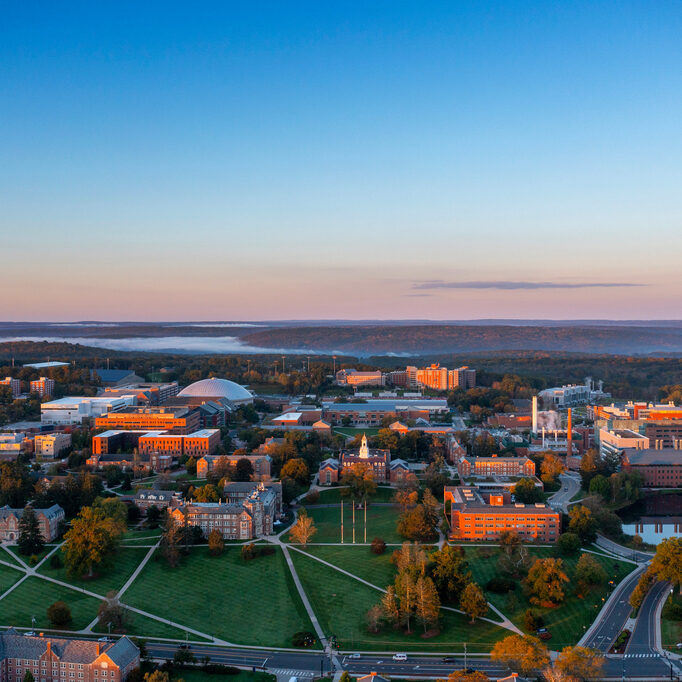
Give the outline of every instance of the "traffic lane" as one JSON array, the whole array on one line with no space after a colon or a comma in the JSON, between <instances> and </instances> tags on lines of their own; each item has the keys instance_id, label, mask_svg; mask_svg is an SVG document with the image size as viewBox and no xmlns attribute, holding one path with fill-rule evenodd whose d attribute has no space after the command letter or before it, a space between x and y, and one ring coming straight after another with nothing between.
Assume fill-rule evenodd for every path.
<instances>
[{"instance_id":1,"label":"traffic lane","mask_svg":"<svg viewBox=\"0 0 682 682\"><path fill-rule=\"evenodd\" d=\"M444 678L456 670L461 670L466 667L498 676L507 674L509 670L505 667L489 659L467 658L466 663L463 657L458 657L453 662L445 664L435 659L430 661L422 659L409 659L405 662L393 661L390 657L384 659L380 658L373 661L358 659L350 659L346 657L342 666L353 675L366 674L377 672L399 676L421 675L428 676L436 676Z\"/></svg>"},{"instance_id":2,"label":"traffic lane","mask_svg":"<svg viewBox=\"0 0 682 682\"><path fill-rule=\"evenodd\" d=\"M622 679L670 679L670 666L667 661L660 657L626 658L621 657L617 658L607 658L603 670L604 677Z\"/></svg>"},{"instance_id":3,"label":"traffic lane","mask_svg":"<svg viewBox=\"0 0 682 682\"><path fill-rule=\"evenodd\" d=\"M642 570L632 575L616 589L616 596L601 616L599 624L587 641L586 646L607 652L612 643L622 630L629 616L632 609L629 603L629 597L639 580Z\"/></svg>"},{"instance_id":4,"label":"traffic lane","mask_svg":"<svg viewBox=\"0 0 682 682\"><path fill-rule=\"evenodd\" d=\"M626 654L655 652L655 640L657 608L660 601L667 596L670 589L669 583L662 582L654 585L645 597L640 607L637 619L626 650Z\"/></svg>"}]
</instances>

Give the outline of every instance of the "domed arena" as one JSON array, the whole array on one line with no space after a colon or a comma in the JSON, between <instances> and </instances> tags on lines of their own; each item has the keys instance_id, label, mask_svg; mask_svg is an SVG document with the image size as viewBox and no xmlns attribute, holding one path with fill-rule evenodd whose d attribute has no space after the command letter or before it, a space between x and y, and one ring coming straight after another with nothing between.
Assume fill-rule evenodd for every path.
<instances>
[{"instance_id":1,"label":"domed arena","mask_svg":"<svg viewBox=\"0 0 682 682\"><path fill-rule=\"evenodd\" d=\"M209 378L191 384L178 393L178 397L189 398L199 398L207 400L224 401L236 406L253 403L253 395L244 387L234 382L225 379L217 378Z\"/></svg>"}]
</instances>

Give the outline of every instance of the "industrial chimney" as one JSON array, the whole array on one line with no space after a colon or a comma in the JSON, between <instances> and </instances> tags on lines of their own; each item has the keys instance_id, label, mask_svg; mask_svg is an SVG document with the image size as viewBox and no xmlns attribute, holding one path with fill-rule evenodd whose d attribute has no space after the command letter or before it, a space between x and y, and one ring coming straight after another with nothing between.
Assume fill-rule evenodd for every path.
<instances>
[{"instance_id":1,"label":"industrial chimney","mask_svg":"<svg viewBox=\"0 0 682 682\"><path fill-rule=\"evenodd\" d=\"M572 456L572 408L569 407L567 417L567 455L568 457Z\"/></svg>"},{"instance_id":2,"label":"industrial chimney","mask_svg":"<svg viewBox=\"0 0 682 682\"><path fill-rule=\"evenodd\" d=\"M533 434L537 434L538 422L538 399L536 394L532 399L532 430Z\"/></svg>"}]
</instances>

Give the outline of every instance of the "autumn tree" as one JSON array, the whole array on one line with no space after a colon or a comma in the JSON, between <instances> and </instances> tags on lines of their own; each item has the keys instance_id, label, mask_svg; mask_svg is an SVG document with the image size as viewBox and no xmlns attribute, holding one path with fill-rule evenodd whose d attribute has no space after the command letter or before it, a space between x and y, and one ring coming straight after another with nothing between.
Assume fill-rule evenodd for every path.
<instances>
[{"instance_id":1,"label":"autumn tree","mask_svg":"<svg viewBox=\"0 0 682 682\"><path fill-rule=\"evenodd\" d=\"M105 565L112 557L118 545L119 538L126 528L116 520L106 516L101 509L90 507L83 507L78 515L72 522L71 527L64 536L65 540L62 550L65 555L65 562L68 574L72 576L93 576L95 568Z\"/></svg>"},{"instance_id":2,"label":"autumn tree","mask_svg":"<svg viewBox=\"0 0 682 682\"><path fill-rule=\"evenodd\" d=\"M422 503L424 510L424 514L429 525L435 529L438 525L440 520L440 514L441 506L428 487L424 492Z\"/></svg>"},{"instance_id":3,"label":"autumn tree","mask_svg":"<svg viewBox=\"0 0 682 682\"><path fill-rule=\"evenodd\" d=\"M656 580L656 577L650 566L640 577L636 586L629 598L629 602L632 607L636 609L640 607L642 602Z\"/></svg>"},{"instance_id":4,"label":"autumn tree","mask_svg":"<svg viewBox=\"0 0 682 682\"><path fill-rule=\"evenodd\" d=\"M170 567L174 568L179 564L181 546L184 540L184 536L183 527L177 523L173 515L167 514L160 542L161 553Z\"/></svg>"},{"instance_id":5,"label":"autumn tree","mask_svg":"<svg viewBox=\"0 0 682 682\"><path fill-rule=\"evenodd\" d=\"M143 682L170 682L169 672L162 671L157 669L151 672L144 673Z\"/></svg>"},{"instance_id":6,"label":"autumn tree","mask_svg":"<svg viewBox=\"0 0 682 682\"><path fill-rule=\"evenodd\" d=\"M602 676L603 667L605 663L605 657L601 652L588 648L580 646L564 647L553 665L566 676L582 681L600 679Z\"/></svg>"},{"instance_id":7,"label":"autumn tree","mask_svg":"<svg viewBox=\"0 0 682 682\"><path fill-rule=\"evenodd\" d=\"M431 578L420 575L415 584L415 594L416 596L415 609L417 619L423 626L425 634L428 628L432 628L436 626L438 622L440 610L440 600L435 586Z\"/></svg>"},{"instance_id":8,"label":"autumn tree","mask_svg":"<svg viewBox=\"0 0 682 682\"><path fill-rule=\"evenodd\" d=\"M397 595L394 586L390 585L387 589L381 600L381 604L384 616L396 629L399 626L400 622L400 609Z\"/></svg>"},{"instance_id":9,"label":"autumn tree","mask_svg":"<svg viewBox=\"0 0 682 682\"><path fill-rule=\"evenodd\" d=\"M128 507L123 501L116 497L107 498L97 497L91 506L96 509L100 509L107 518L110 518L117 522L124 530L127 525L128 513Z\"/></svg>"},{"instance_id":10,"label":"autumn tree","mask_svg":"<svg viewBox=\"0 0 682 682\"><path fill-rule=\"evenodd\" d=\"M441 549L431 554L431 559L434 565L432 571L433 578L442 599L447 602L458 603L463 590L471 580L471 574L462 548L446 544Z\"/></svg>"},{"instance_id":11,"label":"autumn tree","mask_svg":"<svg viewBox=\"0 0 682 682\"><path fill-rule=\"evenodd\" d=\"M461 593L460 602L460 607L471 619L472 625L475 621L475 619L484 616L488 609L487 601L480 587L475 582L469 582Z\"/></svg>"},{"instance_id":12,"label":"autumn tree","mask_svg":"<svg viewBox=\"0 0 682 682\"><path fill-rule=\"evenodd\" d=\"M592 586L602 585L606 582L607 574L603 567L594 557L587 553L583 553L578 561L574 575L574 579L580 588L584 590Z\"/></svg>"},{"instance_id":13,"label":"autumn tree","mask_svg":"<svg viewBox=\"0 0 682 682\"><path fill-rule=\"evenodd\" d=\"M491 679L483 672L469 669L465 670L455 671L448 676L447 682L487 682ZM439 680L436 682L446 682L445 680Z\"/></svg>"},{"instance_id":14,"label":"autumn tree","mask_svg":"<svg viewBox=\"0 0 682 682\"><path fill-rule=\"evenodd\" d=\"M658 544L656 552L649 568L658 581L667 581L678 587L678 591L682 592L682 538L676 537L671 537L664 540Z\"/></svg>"},{"instance_id":15,"label":"autumn tree","mask_svg":"<svg viewBox=\"0 0 682 682\"><path fill-rule=\"evenodd\" d=\"M219 502L221 495L216 486L212 484L206 484L206 485L199 487L194 490L194 501L201 503L208 503Z\"/></svg>"},{"instance_id":16,"label":"autumn tree","mask_svg":"<svg viewBox=\"0 0 682 682\"><path fill-rule=\"evenodd\" d=\"M557 479L566 469L564 462L556 455L552 453L546 453L543 459L540 468L542 481L546 484L555 482Z\"/></svg>"},{"instance_id":17,"label":"autumn tree","mask_svg":"<svg viewBox=\"0 0 682 682\"><path fill-rule=\"evenodd\" d=\"M437 532L432 518L427 511L423 504L418 504L417 506L404 512L399 518L397 525L397 531L402 536L413 540L426 541L431 541L436 538Z\"/></svg>"},{"instance_id":18,"label":"autumn tree","mask_svg":"<svg viewBox=\"0 0 682 682\"><path fill-rule=\"evenodd\" d=\"M293 458L285 462L280 471L280 477L283 478L287 477L294 480L301 485L305 485L309 483L310 477L310 473L307 465L304 459L300 458Z\"/></svg>"},{"instance_id":19,"label":"autumn tree","mask_svg":"<svg viewBox=\"0 0 682 682\"><path fill-rule=\"evenodd\" d=\"M384 618L384 611L381 604L374 604L368 611L366 615L366 621L369 632L373 633L377 633L380 631L382 622Z\"/></svg>"},{"instance_id":20,"label":"autumn tree","mask_svg":"<svg viewBox=\"0 0 682 682\"><path fill-rule=\"evenodd\" d=\"M386 543L383 539L379 537L375 537L372 541L370 546L371 552L377 555L385 554L386 549Z\"/></svg>"},{"instance_id":21,"label":"autumn tree","mask_svg":"<svg viewBox=\"0 0 682 682\"><path fill-rule=\"evenodd\" d=\"M397 486L396 492L393 499L402 512L417 504L418 500L418 487L417 482L411 479L400 481Z\"/></svg>"},{"instance_id":22,"label":"autumn tree","mask_svg":"<svg viewBox=\"0 0 682 682\"><path fill-rule=\"evenodd\" d=\"M217 556L221 555L224 551L225 543L222 535L219 530L215 529L209 533L208 538L208 545L209 553L213 556Z\"/></svg>"},{"instance_id":23,"label":"autumn tree","mask_svg":"<svg viewBox=\"0 0 682 682\"><path fill-rule=\"evenodd\" d=\"M357 500L365 501L375 494L377 486L372 467L364 464L360 464L354 466L343 473L341 479L341 485L345 486L341 491L341 495Z\"/></svg>"},{"instance_id":24,"label":"autumn tree","mask_svg":"<svg viewBox=\"0 0 682 682\"><path fill-rule=\"evenodd\" d=\"M499 570L512 576L519 576L524 573L528 565L529 561L528 551L521 541L520 537L516 531L510 530L505 530L500 533L499 539L500 547L500 554L498 558L497 565Z\"/></svg>"},{"instance_id":25,"label":"autumn tree","mask_svg":"<svg viewBox=\"0 0 682 682\"><path fill-rule=\"evenodd\" d=\"M18 524L19 530L18 543L18 547L21 554L28 555L38 554L44 548L44 541L37 516L34 510L31 506L26 506L23 511Z\"/></svg>"},{"instance_id":26,"label":"autumn tree","mask_svg":"<svg viewBox=\"0 0 682 682\"><path fill-rule=\"evenodd\" d=\"M308 515L305 509L303 509L299 512L297 520L290 532L292 539L305 547L312 538L317 532L313 518Z\"/></svg>"},{"instance_id":27,"label":"autumn tree","mask_svg":"<svg viewBox=\"0 0 682 682\"><path fill-rule=\"evenodd\" d=\"M411 631L411 620L415 611L416 603L416 581L409 572L405 571L398 574L395 580L395 592L398 602L400 618L400 622L404 625L409 634Z\"/></svg>"},{"instance_id":28,"label":"autumn tree","mask_svg":"<svg viewBox=\"0 0 682 682\"><path fill-rule=\"evenodd\" d=\"M407 572L415 579L419 575L426 575L426 567L428 560L426 553L421 545L416 542L403 542L402 546L393 552L391 559L392 563L396 566L398 573Z\"/></svg>"},{"instance_id":29,"label":"autumn tree","mask_svg":"<svg viewBox=\"0 0 682 682\"><path fill-rule=\"evenodd\" d=\"M532 636L512 634L497 642L491 652L491 659L510 668L516 669L525 675L545 667L549 662L549 654L538 638Z\"/></svg>"},{"instance_id":30,"label":"autumn tree","mask_svg":"<svg viewBox=\"0 0 682 682\"><path fill-rule=\"evenodd\" d=\"M593 515L592 511L583 505L573 505L569 512L569 524L568 528L569 532L575 533L580 539L583 544L590 544L596 541L597 522Z\"/></svg>"},{"instance_id":31,"label":"autumn tree","mask_svg":"<svg viewBox=\"0 0 682 682\"><path fill-rule=\"evenodd\" d=\"M563 602L565 596L564 589L564 583L568 583L569 579L563 569L563 560L554 558L546 558L544 559L536 559L524 581L532 603L549 607L553 607Z\"/></svg>"}]
</instances>

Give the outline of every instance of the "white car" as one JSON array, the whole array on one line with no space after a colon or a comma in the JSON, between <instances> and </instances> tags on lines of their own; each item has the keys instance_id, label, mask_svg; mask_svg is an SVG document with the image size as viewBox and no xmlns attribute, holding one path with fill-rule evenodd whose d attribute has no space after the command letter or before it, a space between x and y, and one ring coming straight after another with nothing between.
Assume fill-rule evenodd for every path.
<instances>
[{"instance_id":1,"label":"white car","mask_svg":"<svg viewBox=\"0 0 682 682\"><path fill-rule=\"evenodd\" d=\"M360 654L356 652L357 653L353 653L348 656L351 659L360 659L361 655Z\"/></svg>"},{"instance_id":2,"label":"white car","mask_svg":"<svg viewBox=\"0 0 682 682\"><path fill-rule=\"evenodd\" d=\"M407 659L407 654L405 653L397 653L393 655L392 659L395 661L406 661Z\"/></svg>"}]
</instances>

